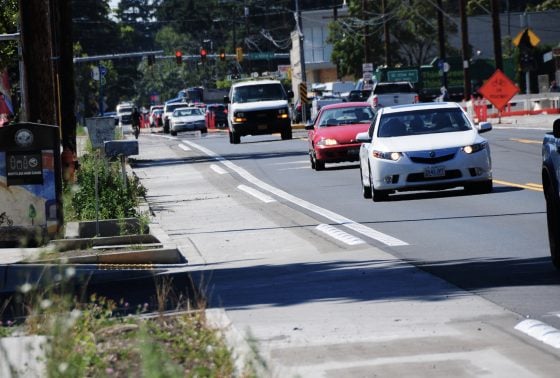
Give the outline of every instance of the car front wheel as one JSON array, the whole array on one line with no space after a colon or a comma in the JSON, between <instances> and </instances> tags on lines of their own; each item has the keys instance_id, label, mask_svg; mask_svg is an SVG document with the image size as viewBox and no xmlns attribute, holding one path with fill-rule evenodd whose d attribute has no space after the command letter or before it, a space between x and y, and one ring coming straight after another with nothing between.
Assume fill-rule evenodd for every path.
<instances>
[{"instance_id":1,"label":"car front wheel","mask_svg":"<svg viewBox=\"0 0 560 378\"><path fill-rule=\"evenodd\" d=\"M373 202L379 202L384 201L388 199L389 192L384 190L379 190L375 189L375 187L373 183L373 176L370 169L369 174L369 178L371 194L371 199L372 197Z\"/></svg>"},{"instance_id":2,"label":"car front wheel","mask_svg":"<svg viewBox=\"0 0 560 378\"><path fill-rule=\"evenodd\" d=\"M364 181L362 169L361 164L360 166L360 175L362 190L362 194L364 199L371 199L372 197L372 193L371 186L369 185L364 184Z\"/></svg>"}]
</instances>

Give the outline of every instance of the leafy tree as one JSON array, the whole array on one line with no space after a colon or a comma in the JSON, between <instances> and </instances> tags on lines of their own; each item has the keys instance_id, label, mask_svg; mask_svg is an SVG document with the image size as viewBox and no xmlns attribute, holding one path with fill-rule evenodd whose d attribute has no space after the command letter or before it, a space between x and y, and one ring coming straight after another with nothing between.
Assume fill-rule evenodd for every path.
<instances>
[{"instance_id":1,"label":"leafy tree","mask_svg":"<svg viewBox=\"0 0 560 378\"><path fill-rule=\"evenodd\" d=\"M18 6L18 0L3 0L3 4L0 8L0 34L12 34L17 32ZM13 68L17 66L17 41L5 41L0 44L0 72L4 67Z\"/></svg>"}]
</instances>

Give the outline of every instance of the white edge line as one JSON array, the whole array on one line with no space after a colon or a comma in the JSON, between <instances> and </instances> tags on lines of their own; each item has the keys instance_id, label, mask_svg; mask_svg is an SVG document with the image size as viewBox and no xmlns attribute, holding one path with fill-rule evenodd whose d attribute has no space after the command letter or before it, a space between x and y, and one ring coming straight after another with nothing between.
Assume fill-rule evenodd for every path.
<instances>
[{"instance_id":1,"label":"white edge line","mask_svg":"<svg viewBox=\"0 0 560 378\"><path fill-rule=\"evenodd\" d=\"M213 164L209 166L211 167L210 168L217 173L221 175L229 173L227 171L221 168L221 167L214 164Z\"/></svg>"},{"instance_id":2,"label":"white edge line","mask_svg":"<svg viewBox=\"0 0 560 378\"><path fill-rule=\"evenodd\" d=\"M185 141L186 144L201 151L209 156L214 158L222 164L229 168L254 185L285 200L293 203L316 214L326 218L335 223L351 229L356 232L380 242L388 246L403 246L408 245L408 243L360 224L350 219L301 199L268 184L258 179L244 169L238 166L212 151L195 143L189 141Z\"/></svg>"},{"instance_id":3,"label":"white edge line","mask_svg":"<svg viewBox=\"0 0 560 378\"><path fill-rule=\"evenodd\" d=\"M266 203L276 202L277 201L273 198L253 188L249 187L245 185L239 185L237 188L249 194Z\"/></svg>"},{"instance_id":4,"label":"white edge line","mask_svg":"<svg viewBox=\"0 0 560 378\"><path fill-rule=\"evenodd\" d=\"M524 333L540 341L557 349L560 349L560 332L559 330L540 321L532 319L528 319L520 322L514 328L519 331Z\"/></svg>"},{"instance_id":5,"label":"white edge line","mask_svg":"<svg viewBox=\"0 0 560 378\"><path fill-rule=\"evenodd\" d=\"M365 244L365 241L339 229L330 225L324 224L320 224L315 228L319 231L327 235L348 245L354 245Z\"/></svg>"}]
</instances>

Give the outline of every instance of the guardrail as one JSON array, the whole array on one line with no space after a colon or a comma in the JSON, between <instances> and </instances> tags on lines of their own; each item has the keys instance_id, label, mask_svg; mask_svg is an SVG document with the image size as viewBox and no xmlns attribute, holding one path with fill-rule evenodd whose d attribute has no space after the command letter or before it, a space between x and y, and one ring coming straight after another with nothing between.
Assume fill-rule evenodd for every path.
<instances>
[{"instance_id":1,"label":"guardrail","mask_svg":"<svg viewBox=\"0 0 560 378\"><path fill-rule=\"evenodd\" d=\"M560 114L560 93L552 92L551 93L529 94L516 95L512 98L501 112L496 108L486 99L473 99L469 101L463 102L463 106L471 117L477 122L481 122L485 121L489 118L496 118L510 116L542 114Z\"/></svg>"}]
</instances>

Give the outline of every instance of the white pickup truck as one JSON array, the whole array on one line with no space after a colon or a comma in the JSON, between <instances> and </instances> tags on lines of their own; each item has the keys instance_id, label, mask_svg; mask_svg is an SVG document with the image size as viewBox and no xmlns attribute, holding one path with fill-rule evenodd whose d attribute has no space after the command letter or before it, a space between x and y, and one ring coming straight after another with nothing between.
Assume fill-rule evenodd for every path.
<instances>
[{"instance_id":1,"label":"white pickup truck","mask_svg":"<svg viewBox=\"0 0 560 378\"><path fill-rule=\"evenodd\" d=\"M410 104L419 102L419 95L414 90L413 85L409 82L378 82L374 84L371 94L366 101L375 109L381 107L397 105Z\"/></svg>"},{"instance_id":2,"label":"white pickup truck","mask_svg":"<svg viewBox=\"0 0 560 378\"><path fill-rule=\"evenodd\" d=\"M560 270L560 179L559 175L560 171L560 119L556 119L553 124L553 131L545 134L542 146L542 180L544 196L546 201L547 222L550 251L553 265Z\"/></svg>"}]
</instances>

